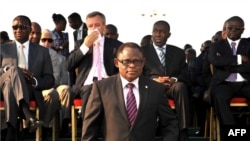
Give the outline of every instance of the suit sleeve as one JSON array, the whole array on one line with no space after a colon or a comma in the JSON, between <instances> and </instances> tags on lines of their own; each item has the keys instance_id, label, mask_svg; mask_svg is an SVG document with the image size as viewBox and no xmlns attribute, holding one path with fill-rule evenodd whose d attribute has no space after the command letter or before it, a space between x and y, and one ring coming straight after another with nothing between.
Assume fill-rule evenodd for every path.
<instances>
[{"instance_id":1,"label":"suit sleeve","mask_svg":"<svg viewBox=\"0 0 250 141\"><path fill-rule=\"evenodd\" d=\"M81 62L81 61L84 57L86 55L83 55L82 50L81 52L80 48L76 48L78 49L73 50L68 57L66 61L66 66L69 72L70 71L74 71L78 66Z\"/></svg>"},{"instance_id":2,"label":"suit sleeve","mask_svg":"<svg viewBox=\"0 0 250 141\"><path fill-rule=\"evenodd\" d=\"M84 122L82 129L82 141L97 141L98 133L101 119L102 109L102 105L100 97L100 92L96 83L93 83L93 85L92 90L87 103L86 110L84 115L83 124Z\"/></svg>"},{"instance_id":3,"label":"suit sleeve","mask_svg":"<svg viewBox=\"0 0 250 141\"><path fill-rule=\"evenodd\" d=\"M38 84L36 88L42 90L52 88L54 86L54 82L53 69L51 61L51 56L50 58L49 50L43 47L42 48L40 51L43 52L44 57L43 60L42 69L41 67L42 71L42 74L40 76L36 77Z\"/></svg>"},{"instance_id":4,"label":"suit sleeve","mask_svg":"<svg viewBox=\"0 0 250 141\"><path fill-rule=\"evenodd\" d=\"M209 49L208 58L210 63L215 67L223 68L224 67L229 67L236 66L237 64L237 57L230 54L231 55L224 53L226 52L226 48L225 44L221 42L217 42L217 43L212 44L210 48Z\"/></svg>"}]
</instances>

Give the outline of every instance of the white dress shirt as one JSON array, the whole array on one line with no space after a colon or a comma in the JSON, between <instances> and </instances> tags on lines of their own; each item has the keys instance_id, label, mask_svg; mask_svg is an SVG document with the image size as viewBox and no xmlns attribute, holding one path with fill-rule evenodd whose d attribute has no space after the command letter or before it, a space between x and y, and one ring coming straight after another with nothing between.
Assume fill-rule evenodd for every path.
<instances>
[{"instance_id":1,"label":"white dress shirt","mask_svg":"<svg viewBox=\"0 0 250 141\"><path fill-rule=\"evenodd\" d=\"M127 97L129 89L128 87L127 89L126 85L129 83L133 83L134 85L133 91L136 101L136 105L138 110L140 102L139 91L139 78L138 78L131 82L129 82L124 78L121 76L120 75L122 84L123 92L123 93L125 105L127 108Z\"/></svg>"},{"instance_id":2,"label":"white dress shirt","mask_svg":"<svg viewBox=\"0 0 250 141\"><path fill-rule=\"evenodd\" d=\"M104 36L103 36L99 39L100 45L100 51L101 57L100 55L101 60L102 78L107 78L108 76L105 69L104 62ZM89 85L93 83L93 79L94 77L98 77L97 70L95 66L93 66L93 63L87 78L85 82L84 81L84 85ZM80 48L80 49L84 55L89 51L89 47L88 47L83 44L82 44Z\"/></svg>"}]
</instances>

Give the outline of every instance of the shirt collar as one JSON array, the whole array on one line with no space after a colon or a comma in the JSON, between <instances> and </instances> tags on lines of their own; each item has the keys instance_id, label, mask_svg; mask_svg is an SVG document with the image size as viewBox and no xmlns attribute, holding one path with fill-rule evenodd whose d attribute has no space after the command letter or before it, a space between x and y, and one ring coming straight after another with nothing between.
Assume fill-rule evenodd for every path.
<instances>
[{"instance_id":1,"label":"shirt collar","mask_svg":"<svg viewBox=\"0 0 250 141\"><path fill-rule=\"evenodd\" d=\"M240 39L233 41L231 39L227 38L227 40L231 46L232 41L233 42L237 43L236 44L236 48L237 47L240 41Z\"/></svg>"},{"instance_id":2,"label":"shirt collar","mask_svg":"<svg viewBox=\"0 0 250 141\"><path fill-rule=\"evenodd\" d=\"M154 42L153 44L154 47L157 51L159 47L160 49L161 47L157 46ZM166 44L162 46L162 47L164 50L164 52L167 46Z\"/></svg>"},{"instance_id":3,"label":"shirt collar","mask_svg":"<svg viewBox=\"0 0 250 141\"><path fill-rule=\"evenodd\" d=\"M29 45L30 41L28 40L21 45L24 45L25 47L29 47ZM21 43L16 40L15 41L18 48L21 44Z\"/></svg>"},{"instance_id":4,"label":"shirt collar","mask_svg":"<svg viewBox=\"0 0 250 141\"><path fill-rule=\"evenodd\" d=\"M139 79L139 77L138 77L134 80L130 82L125 79L125 78L120 75L121 80L122 84L122 88L125 88L128 83L133 83L135 87L136 88L140 88L138 87L139 83L138 85Z\"/></svg>"},{"instance_id":5,"label":"shirt collar","mask_svg":"<svg viewBox=\"0 0 250 141\"><path fill-rule=\"evenodd\" d=\"M82 23L78 30L81 30L82 32L83 28L83 23Z\"/></svg>"}]
</instances>

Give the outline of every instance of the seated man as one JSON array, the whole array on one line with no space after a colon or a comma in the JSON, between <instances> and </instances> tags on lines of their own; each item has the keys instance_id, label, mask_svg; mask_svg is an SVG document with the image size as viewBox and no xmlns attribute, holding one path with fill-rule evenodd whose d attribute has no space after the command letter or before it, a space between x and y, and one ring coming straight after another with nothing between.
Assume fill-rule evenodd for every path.
<instances>
[{"instance_id":1,"label":"seated man","mask_svg":"<svg viewBox=\"0 0 250 141\"><path fill-rule=\"evenodd\" d=\"M55 113L58 108L59 107L61 108L62 116L62 125L60 135L62 137L69 136L69 131L70 113L71 105L74 97L71 88L68 84L68 78L69 78L67 69L66 68L65 63L66 59L65 56L59 54L51 48L53 44L53 35L51 31L47 29L44 29L41 36L40 45L44 45L43 46L48 48L52 60L51 60L53 67L53 73L55 80L55 84L53 88L47 90L43 90L42 93L45 99L52 100L58 100L58 103L51 105L53 104L46 104L48 105L47 109L53 113ZM59 102L62 104L59 106Z\"/></svg>"},{"instance_id":2,"label":"seated man","mask_svg":"<svg viewBox=\"0 0 250 141\"><path fill-rule=\"evenodd\" d=\"M245 97L250 102L250 82L249 84L250 78L250 65L249 61L250 55L250 43L247 39L241 38L241 36L244 30L244 23L243 19L237 16L230 17L225 23L226 31L227 38L218 41L211 45L209 50L208 55L209 62L213 65L214 69L213 76L212 75L210 90L211 88L211 103L217 116L218 116L221 126L221 135L222 141L227 133L225 129L227 125L236 126L237 124L231 111L230 106L230 101L232 97L236 96L240 96Z\"/></svg>"},{"instance_id":3,"label":"seated man","mask_svg":"<svg viewBox=\"0 0 250 141\"><path fill-rule=\"evenodd\" d=\"M28 104L30 99L35 99L39 108L40 112L40 118L43 119L45 114L43 97L41 91L42 90L51 88L54 84L53 71L48 49L41 46L33 43L29 41L29 35L31 31L31 22L29 18L25 16L21 15L14 18L12 27L15 39L15 41L5 44L0 46L0 59L1 57L0 66L0 77L1 81L0 82L1 92L3 96L5 104L6 117L7 129L7 133L6 140L11 141L16 139L17 119L19 111L24 114L24 118L29 121L30 132L34 131L39 126L41 126L42 122L38 120L30 113Z\"/></svg>"},{"instance_id":4,"label":"seated man","mask_svg":"<svg viewBox=\"0 0 250 141\"><path fill-rule=\"evenodd\" d=\"M187 80L187 66L185 60L185 55L184 50L175 46L167 44L167 39L171 36L170 29L170 25L165 21L158 21L153 25L152 38L153 44L143 47L142 47L146 61L144 68L143 74L148 77L156 81L165 85L166 91L166 95L174 100L176 109L177 116L179 121L180 137L179 141L184 141L188 140L188 135L187 131L190 119L190 115L189 92Z\"/></svg>"}]
</instances>

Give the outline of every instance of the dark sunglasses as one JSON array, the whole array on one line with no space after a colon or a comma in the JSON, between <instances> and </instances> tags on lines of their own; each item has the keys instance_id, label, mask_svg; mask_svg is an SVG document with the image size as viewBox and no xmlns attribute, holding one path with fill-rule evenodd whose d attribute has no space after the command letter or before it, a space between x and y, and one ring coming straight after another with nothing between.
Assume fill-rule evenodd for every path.
<instances>
[{"instance_id":1,"label":"dark sunglasses","mask_svg":"<svg viewBox=\"0 0 250 141\"><path fill-rule=\"evenodd\" d=\"M237 27L227 26L226 29L230 31L234 30L233 29L237 31L242 30L244 28L242 27Z\"/></svg>"},{"instance_id":2,"label":"dark sunglasses","mask_svg":"<svg viewBox=\"0 0 250 141\"><path fill-rule=\"evenodd\" d=\"M53 39L49 38L42 38L41 41L44 42L48 41L50 43L54 42L53 41Z\"/></svg>"},{"instance_id":3,"label":"dark sunglasses","mask_svg":"<svg viewBox=\"0 0 250 141\"><path fill-rule=\"evenodd\" d=\"M122 60L116 59L125 66L129 66L130 64L134 64L136 66L141 66L143 62L143 60Z\"/></svg>"},{"instance_id":4,"label":"dark sunglasses","mask_svg":"<svg viewBox=\"0 0 250 141\"><path fill-rule=\"evenodd\" d=\"M19 30L25 30L31 26L21 25L14 25L12 26L13 30L21 29Z\"/></svg>"}]
</instances>

